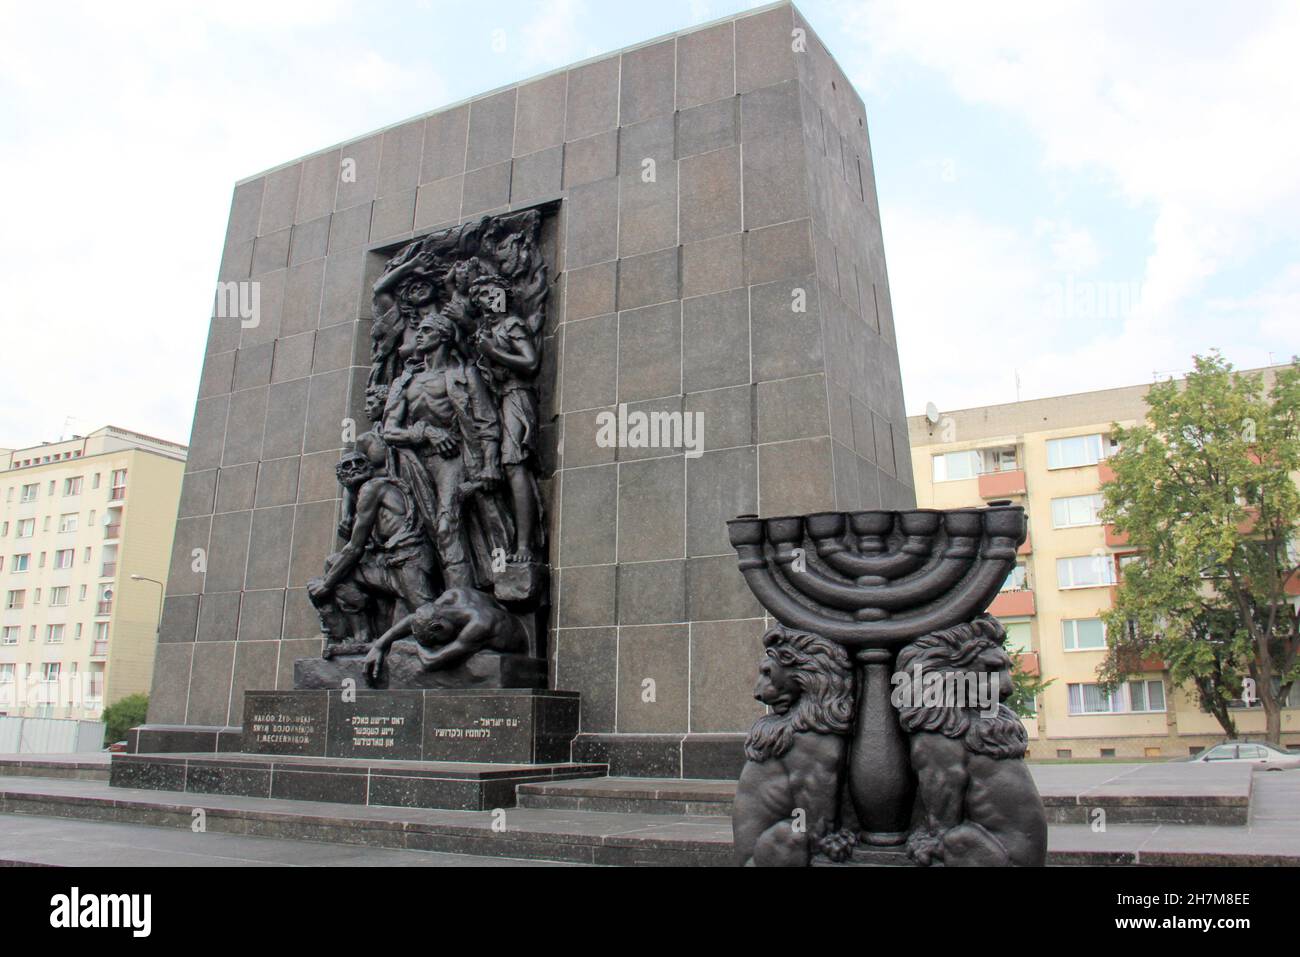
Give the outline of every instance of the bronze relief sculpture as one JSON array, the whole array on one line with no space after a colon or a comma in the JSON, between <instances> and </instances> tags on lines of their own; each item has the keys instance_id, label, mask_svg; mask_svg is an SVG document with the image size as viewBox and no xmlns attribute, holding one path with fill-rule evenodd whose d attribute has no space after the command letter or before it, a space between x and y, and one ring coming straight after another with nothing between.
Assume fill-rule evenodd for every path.
<instances>
[{"instance_id":1,"label":"bronze relief sculpture","mask_svg":"<svg viewBox=\"0 0 1300 957\"><path fill-rule=\"evenodd\" d=\"M748 761L738 781L733 822L738 863L783 866L879 860L903 852L915 864L951 866L1042 865L1046 859L1047 831L1044 807L1023 760L1028 738L1020 719L1001 702L1011 693L1011 666L1001 625L984 613L1008 574L1027 533L1024 511L1016 506L981 509L833 512L765 519L745 515L729 522L729 536L750 589L783 628L768 633L756 697L774 711L756 722L746 749ZM809 693L808 672L781 648L792 643L820 651L822 660L854 663L842 700L850 701L852 720L845 722L782 722ZM776 748L764 744L774 723L785 729ZM771 783L786 776L800 785L783 792ZM825 764L799 763L809 753L824 754Z\"/></svg>"},{"instance_id":2,"label":"bronze relief sculpture","mask_svg":"<svg viewBox=\"0 0 1300 957\"><path fill-rule=\"evenodd\" d=\"M335 669L322 664L300 669L308 687L331 687L359 673L375 686L406 686L413 661L421 673L441 675L414 681L417 687L544 687L543 632L548 594L544 510L539 486L537 377L540 371L548 285L547 268L540 251L541 212L535 209L479 219L407 243L391 255L373 286L370 367L364 402L370 426L345 450L337 469L342 490L339 549L327 558L324 575L308 583L308 595L321 617L325 661L338 660ZM392 652L408 665L385 670L384 659Z\"/></svg>"}]
</instances>

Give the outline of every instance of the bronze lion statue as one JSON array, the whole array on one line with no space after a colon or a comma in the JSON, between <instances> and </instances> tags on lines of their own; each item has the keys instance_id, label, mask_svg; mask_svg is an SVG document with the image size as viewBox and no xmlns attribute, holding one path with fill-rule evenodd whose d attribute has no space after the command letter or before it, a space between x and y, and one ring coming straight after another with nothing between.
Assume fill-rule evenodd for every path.
<instances>
[{"instance_id":1,"label":"bronze lion statue","mask_svg":"<svg viewBox=\"0 0 1300 957\"><path fill-rule=\"evenodd\" d=\"M1027 746L1027 734L1018 716L1001 701L1012 693L1011 660L1004 648L1005 632L996 619L985 614L972 621L927 635L904 648L898 656L894 695L903 694L898 710L901 728L910 735L910 753L923 812L908 840L908 853L918 864L954 866L1042 866L1046 859L1047 827L1043 804L1023 759ZM967 690L982 684L988 706L970 700ZM917 675L941 677L923 680L928 690L941 689L939 694L924 693L916 684Z\"/></svg>"},{"instance_id":2,"label":"bronze lion statue","mask_svg":"<svg viewBox=\"0 0 1300 957\"><path fill-rule=\"evenodd\" d=\"M747 761L738 780L733 815L734 848L738 863L745 866L807 866L816 851L838 861L850 856L855 839L850 833L840 831L838 823L839 786L854 715L852 661L841 645L815 634L787 630L777 625L764 635L765 654L753 695L772 710L753 725L745 744Z\"/></svg>"}]
</instances>

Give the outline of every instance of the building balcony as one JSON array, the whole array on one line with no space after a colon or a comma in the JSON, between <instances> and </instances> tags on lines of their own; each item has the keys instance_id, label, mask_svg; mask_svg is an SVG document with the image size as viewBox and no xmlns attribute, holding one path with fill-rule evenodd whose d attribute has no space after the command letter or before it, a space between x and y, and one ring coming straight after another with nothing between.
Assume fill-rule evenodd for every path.
<instances>
[{"instance_id":1,"label":"building balcony","mask_svg":"<svg viewBox=\"0 0 1300 957\"><path fill-rule=\"evenodd\" d=\"M1106 463L1101 461L1097 466L1099 484L1105 484L1115 479L1115 471Z\"/></svg>"},{"instance_id":2,"label":"building balcony","mask_svg":"<svg viewBox=\"0 0 1300 957\"><path fill-rule=\"evenodd\" d=\"M124 487L114 487L110 489L108 497L110 501L120 501L124 500L126 492L126 488Z\"/></svg>"},{"instance_id":3,"label":"building balcony","mask_svg":"<svg viewBox=\"0 0 1300 957\"><path fill-rule=\"evenodd\" d=\"M994 499L1026 494L1027 490L1025 472L1020 469L984 473L978 476L978 485L980 497L984 499Z\"/></svg>"},{"instance_id":4,"label":"building balcony","mask_svg":"<svg viewBox=\"0 0 1300 957\"><path fill-rule=\"evenodd\" d=\"M1014 656L1020 672L1030 676L1039 676L1041 672L1040 669L1039 654L1035 652L1024 652Z\"/></svg>"},{"instance_id":5,"label":"building balcony","mask_svg":"<svg viewBox=\"0 0 1300 957\"><path fill-rule=\"evenodd\" d=\"M97 658L106 656L108 652L108 641L95 641L92 646L91 657Z\"/></svg>"},{"instance_id":6,"label":"building balcony","mask_svg":"<svg viewBox=\"0 0 1300 957\"><path fill-rule=\"evenodd\" d=\"M107 616L111 614L113 601L109 600L107 601L98 601L96 613L97 616Z\"/></svg>"},{"instance_id":7,"label":"building balcony","mask_svg":"<svg viewBox=\"0 0 1300 957\"><path fill-rule=\"evenodd\" d=\"M121 522L105 526L105 540L117 539L120 537L121 529Z\"/></svg>"},{"instance_id":8,"label":"building balcony","mask_svg":"<svg viewBox=\"0 0 1300 957\"><path fill-rule=\"evenodd\" d=\"M1105 544L1110 547L1120 547L1128 545L1129 541L1128 534L1117 531L1115 526L1111 524L1104 525L1104 536Z\"/></svg>"},{"instance_id":9,"label":"building balcony","mask_svg":"<svg viewBox=\"0 0 1300 957\"><path fill-rule=\"evenodd\" d=\"M1120 651L1118 662L1122 671L1129 674L1135 674L1149 672L1160 672L1166 670L1167 666L1166 662L1157 655L1152 654L1139 658L1134 652L1127 650Z\"/></svg>"},{"instance_id":10,"label":"building balcony","mask_svg":"<svg viewBox=\"0 0 1300 957\"><path fill-rule=\"evenodd\" d=\"M1030 589L1001 591L994 599L988 609L988 613L998 618L1031 616L1036 614L1036 608L1034 592Z\"/></svg>"},{"instance_id":11,"label":"building balcony","mask_svg":"<svg viewBox=\"0 0 1300 957\"><path fill-rule=\"evenodd\" d=\"M1020 545L1017 550L1017 554L1022 556L1032 554L1032 540L1030 535L1026 533L1026 538L1023 544Z\"/></svg>"},{"instance_id":12,"label":"building balcony","mask_svg":"<svg viewBox=\"0 0 1300 957\"><path fill-rule=\"evenodd\" d=\"M100 577L115 577L117 573L117 561L107 561L102 563Z\"/></svg>"}]
</instances>

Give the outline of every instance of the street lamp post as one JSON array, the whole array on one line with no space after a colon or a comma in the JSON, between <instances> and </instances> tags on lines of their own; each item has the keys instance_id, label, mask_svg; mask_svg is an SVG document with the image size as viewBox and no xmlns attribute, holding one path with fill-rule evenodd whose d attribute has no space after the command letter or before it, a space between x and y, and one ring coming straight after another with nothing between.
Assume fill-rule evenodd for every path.
<instances>
[{"instance_id":1,"label":"street lamp post","mask_svg":"<svg viewBox=\"0 0 1300 957\"><path fill-rule=\"evenodd\" d=\"M159 586L160 592L159 596L156 632L156 638L160 637L163 606L163 599L165 591L165 586L163 582L141 575L132 573L129 577L132 581L144 581L151 582Z\"/></svg>"}]
</instances>

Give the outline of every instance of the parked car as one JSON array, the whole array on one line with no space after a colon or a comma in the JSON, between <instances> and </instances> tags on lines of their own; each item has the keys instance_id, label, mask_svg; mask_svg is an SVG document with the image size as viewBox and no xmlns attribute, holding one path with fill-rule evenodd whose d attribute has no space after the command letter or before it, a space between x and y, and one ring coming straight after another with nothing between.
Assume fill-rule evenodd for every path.
<instances>
[{"instance_id":1,"label":"parked car","mask_svg":"<svg viewBox=\"0 0 1300 957\"><path fill-rule=\"evenodd\" d=\"M1258 765L1260 770L1275 771L1300 768L1300 753L1289 752L1270 744L1260 742L1228 741L1211 747L1187 760L1192 763L1249 763Z\"/></svg>"},{"instance_id":2,"label":"parked car","mask_svg":"<svg viewBox=\"0 0 1300 957\"><path fill-rule=\"evenodd\" d=\"M123 740L108 745L104 750L111 753L122 753L127 752L129 745L127 741Z\"/></svg>"}]
</instances>

